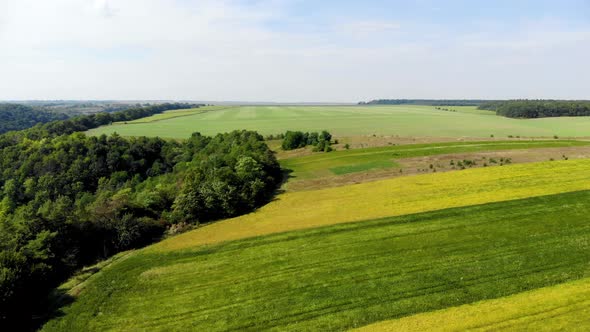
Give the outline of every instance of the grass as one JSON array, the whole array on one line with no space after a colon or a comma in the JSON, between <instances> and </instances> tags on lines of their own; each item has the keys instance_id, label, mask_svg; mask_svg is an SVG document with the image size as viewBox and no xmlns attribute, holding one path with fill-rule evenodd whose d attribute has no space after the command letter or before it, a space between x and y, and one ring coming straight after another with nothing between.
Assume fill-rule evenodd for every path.
<instances>
[{"instance_id":1,"label":"grass","mask_svg":"<svg viewBox=\"0 0 590 332\"><path fill-rule=\"evenodd\" d=\"M590 276L590 192L584 191L424 213L267 236L181 251L165 253L147 250L139 251L105 268L89 281L77 300L64 310L65 316L49 322L44 331L160 330L164 331L271 330L339 330L493 298L497 298Z\"/></svg>"},{"instance_id":2,"label":"grass","mask_svg":"<svg viewBox=\"0 0 590 332\"><path fill-rule=\"evenodd\" d=\"M530 291L498 299L489 300L415 315L396 320L385 321L359 328L356 332L373 331L393 332L398 331L463 331L468 330L491 331L515 331L519 330L540 331L563 331L586 330L590 329L590 278L584 279Z\"/></svg>"},{"instance_id":3,"label":"grass","mask_svg":"<svg viewBox=\"0 0 590 332\"><path fill-rule=\"evenodd\" d=\"M473 169L443 173L435 173L397 178L360 184L312 191L290 192L278 196L275 200L251 214L215 223L161 242L151 247L151 250L168 251L268 234L324 226L339 223L351 222L463 206L590 189L590 160L570 160Z\"/></svg>"},{"instance_id":4,"label":"grass","mask_svg":"<svg viewBox=\"0 0 590 332\"><path fill-rule=\"evenodd\" d=\"M116 133L125 136L156 136L172 138L186 138L196 131L208 135L240 129L255 130L264 135L282 133L288 130L317 131L326 129L338 136L367 135L377 134L382 135L443 137L503 137L509 136L550 137L556 135L563 137L574 137L587 136L590 125L590 117L527 119L514 119L497 116L492 112L477 110L473 107L456 107L459 112L450 112L440 111L430 106L397 105L399 106L242 106L179 117L149 123L117 124L93 129L89 133L94 135Z\"/></svg>"},{"instance_id":5,"label":"grass","mask_svg":"<svg viewBox=\"0 0 590 332\"><path fill-rule=\"evenodd\" d=\"M281 166L294 172L290 175L297 180L318 178L327 176L340 175L373 170L397 167L395 159L436 155L454 153L460 153L522 149L583 146L590 145L590 142L565 140L554 140L552 141L505 141L459 142L418 144L338 151L318 154L281 160Z\"/></svg>"},{"instance_id":6,"label":"grass","mask_svg":"<svg viewBox=\"0 0 590 332\"><path fill-rule=\"evenodd\" d=\"M157 121L167 120L175 118L188 116L200 114L213 111L230 108L226 106L204 106L197 108L190 109L174 110L164 111L163 113L157 114L147 117L125 122L118 122L114 125L134 124L145 123L159 122Z\"/></svg>"}]
</instances>

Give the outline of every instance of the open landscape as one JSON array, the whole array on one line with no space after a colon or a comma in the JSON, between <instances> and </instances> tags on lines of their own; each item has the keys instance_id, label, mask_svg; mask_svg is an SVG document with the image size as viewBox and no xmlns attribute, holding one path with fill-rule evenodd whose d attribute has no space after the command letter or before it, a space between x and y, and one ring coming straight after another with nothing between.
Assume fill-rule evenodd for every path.
<instances>
[{"instance_id":1,"label":"open landscape","mask_svg":"<svg viewBox=\"0 0 590 332\"><path fill-rule=\"evenodd\" d=\"M161 0L1 0L0 9L0 332L175 331L400 331L590 331L590 29L588 1L499 1L494 3L461 1Z\"/></svg>"},{"instance_id":2,"label":"open landscape","mask_svg":"<svg viewBox=\"0 0 590 332\"><path fill-rule=\"evenodd\" d=\"M255 130L264 135L280 134L288 130L319 131L327 129L336 136L378 135L390 135L422 137L477 137L481 138L517 136L524 137L580 137L589 135L587 129L590 125L590 118L561 117L536 119L528 121L495 116L495 112L478 110L474 107L456 106L457 112L438 111L434 106L406 105L397 105L389 106L377 105L366 106L248 106L224 108L209 112L201 112L185 117L176 117L154 122L150 118L139 123L116 124L91 130L92 135L117 133L123 136L136 136L147 135L174 138L187 138L195 131L207 135L236 130ZM170 111L167 116L175 113Z\"/></svg>"},{"instance_id":3,"label":"open landscape","mask_svg":"<svg viewBox=\"0 0 590 332\"><path fill-rule=\"evenodd\" d=\"M424 136L402 136L391 131L381 137L362 136L353 128L339 135L333 152L312 152L308 147L286 152L274 141L269 141L287 175L280 192L271 202L252 213L203 226L137 251L123 253L91 275L83 274L61 286L60 291L75 298L73 305L63 308L63 315L49 322L43 329L49 331L126 329L131 330L337 330L359 328L371 331L493 329L520 329L531 326L560 327L584 326L589 323L577 315L590 309L590 303L583 290L588 277L588 200L590 189L590 142L584 138L536 137L448 137L424 141ZM89 132L90 136L115 128L137 128L130 124L103 126ZM141 135L155 135L148 126L157 124L149 119L133 121L147 125ZM212 128L233 124L219 117ZM476 115L469 109L465 114L498 118L494 115ZM552 121L551 133L562 125ZM344 142L354 142L354 148L344 148ZM264 124L259 118L248 125ZM192 128L193 122L185 121L185 128ZM235 106L222 112L241 109Z\"/></svg>"}]
</instances>

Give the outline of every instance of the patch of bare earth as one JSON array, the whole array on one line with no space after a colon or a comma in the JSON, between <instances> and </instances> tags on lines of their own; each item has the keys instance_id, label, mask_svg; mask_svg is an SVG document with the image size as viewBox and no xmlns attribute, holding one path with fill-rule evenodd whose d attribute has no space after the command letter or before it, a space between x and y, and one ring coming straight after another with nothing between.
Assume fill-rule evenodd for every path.
<instances>
[{"instance_id":1,"label":"patch of bare earth","mask_svg":"<svg viewBox=\"0 0 590 332\"><path fill-rule=\"evenodd\" d=\"M296 191L311 190L355 184L402 176L438 172L458 171L464 168L491 167L497 167L508 164L537 162L553 160L590 158L590 147L561 147L559 148L541 148L517 150L448 154L431 156L394 159L401 166L393 168L373 170L336 176L325 177L317 179L288 181L285 189L289 191Z\"/></svg>"},{"instance_id":2,"label":"patch of bare earth","mask_svg":"<svg viewBox=\"0 0 590 332\"><path fill-rule=\"evenodd\" d=\"M520 140L524 141L553 139L549 138L503 137L489 137L485 138L465 137L408 137L392 135L367 135L363 136L333 137L339 142L331 146L336 150L345 150L345 145L348 144L350 149L355 149L401 145L439 143L447 142L500 141L516 141ZM305 156L314 154L311 147L302 148L293 150L285 151L280 147L282 140L266 141L271 150L275 151L278 160Z\"/></svg>"}]
</instances>

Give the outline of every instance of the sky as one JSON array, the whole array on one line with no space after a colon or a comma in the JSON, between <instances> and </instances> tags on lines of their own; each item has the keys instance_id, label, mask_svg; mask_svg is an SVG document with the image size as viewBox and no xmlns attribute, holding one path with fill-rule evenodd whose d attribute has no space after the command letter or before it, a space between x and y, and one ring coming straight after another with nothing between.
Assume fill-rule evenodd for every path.
<instances>
[{"instance_id":1,"label":"sky","mask_svg":"<svg viewBox=\"0 0 590 332\"><path fill-rule=\"evenodd\" d=\"M0 100L168 100L276 102L352 102L383 98L477 99L547 98L564 99L590 99L590 0L497 0L416 0L412 1L284 0L0 0Z\"/></svg>"}]
</instances>

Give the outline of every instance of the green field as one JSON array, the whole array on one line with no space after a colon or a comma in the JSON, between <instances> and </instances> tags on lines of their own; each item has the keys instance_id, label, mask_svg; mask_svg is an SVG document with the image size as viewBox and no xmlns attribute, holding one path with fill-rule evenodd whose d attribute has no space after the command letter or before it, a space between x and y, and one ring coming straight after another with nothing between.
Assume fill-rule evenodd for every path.
<instances>
[{"instance_id":1,"label":"green field","mask_svg":"<svg viewBox=\"0 0 590 332\"><path fill-rule=\"evenodd\" d=\"M477 110L473 107L454 107L458 112L441 111L429 106L402 106L245 106L225 109L166 119L149 123L117 124L101 127L88 132L93 135L106 134L116 132L124 136L156 136L172 138L186 138L195 131L208 135L239 129L255 130L264 135L282 133L288 130L317 131L325 129L338 136L369 135L386 135L440 137L505 137L509 135L532 137L581 137L590 136L590 117L527 119L513 119L497 116L492 112Z\"/></svg>"},{"instance_id":2,"label":"green field","mask_svg":"<svg viewBox=\"0 0 590 332\"><path fill-rule=\"evenodd\" d=\"M65 316L55 319L45 326L45 331L104 330L192 330L205 331L228 330L341 330L376 322L508 295L590 276L590 192L583 191L424 213L280 234L170 252L138 251L120 259L89 279L75 302L64 310Z\"/></svg>"},{"instance_id":3,"label":"green field","mask_svg":"<svg viewBox=\"0 0 590 332\"><path fill-rule=\"evenodd\" d=\"M328 153L318 154L281 160L281 166L292 171L291 175L295 180L319 178L326 176L340 175L366 171L376 169L382 169L396 167L395 159L455 153L510 150L519 149L548 148L583 146L590 145L590 142L578 141L555 140L553 141L509 141L459 142L405 145L363 149L345 150Z\"/></svg>"},{"instance_id":4,"label":"green field","mask_svg":"<svg viewBox=\"0 0 590 332\"><path fill-rule=\"evenodd\" d=\"M531 331L570 331L587 330L590 325L590 278L583 279L521 293L497 299L483 301L431 312L422 313L400 319L381 322L370 325L354 330L358 332L385 331L390 332L404 331L408 332L437 331L518 331L522 330Z\"/></svg>"},{"instance_id":5,"label":"green field","mask_svg":"<svg viewBox=\"0 0 590 332\"><path fill-rule=\"evenodd\" d=\"M113 125L133 124L146 123L159 122L157 121L168 120L174 118L189 116L205 113L207 112L220 110L230 108L226 106L204 106L202 107L189 109L173 110L165 111L162 113L156 114L151 116L130 121L122 122L118 122Z\"/></svg>"},{"instance_id":6,"label":"green field","mask_svg":"<svg viewBox=\"0 0 590 332\"><path fill-rule=\"evenodd\" d=\"M434 330L440 327L489 330L538 328L551 330L566 327L590 329L590 320L577 318L590 310L587 288L590 279L590 159L539 162L423 174L324 189L284 192L252 213L207 225L138 250L122 254L83 273L62 285L61 290L76 298L43 328L47 331L155 330L159 331L290 330L330 331L364 327L366 331ZM447 154L498 151L589 146L590 142L552 138L588 135L590 118L508 119L470 107L453 107L458 112L447 112L424 106L354 106L290 107L250 106L171 111L125 124L120 123L95 129L90 134L117 132L126 136L144 135L182 138L198 131L208 135L238 129L252 129L266 135L292 130L314 131L326 129L339 136L382 135L441 137L487 137L526 136L551 137L544 140L499 140L398 145L290 157L280 161L283 168L291 170L289 181L324 179L398 166L397 159Z\"/></svg>"},{"instance_id":7,"label":"green field","mask_svg":"<svg viewBox=\"0 0 590 332\"><path fill-rule=\"evenodd\" d=\"M538 163L518 164L508 166L466 169L462 171L434 173L399 177L390 179L310 191L288 192L278 195L273 201L253 213L221 221L193 231L184 233L151 246L151 250L169 251L269 234L357 221L432 211L448 208L459 207L584 190L590 190L590 160L569 160Z\"/></svg>"}]
</instances>

